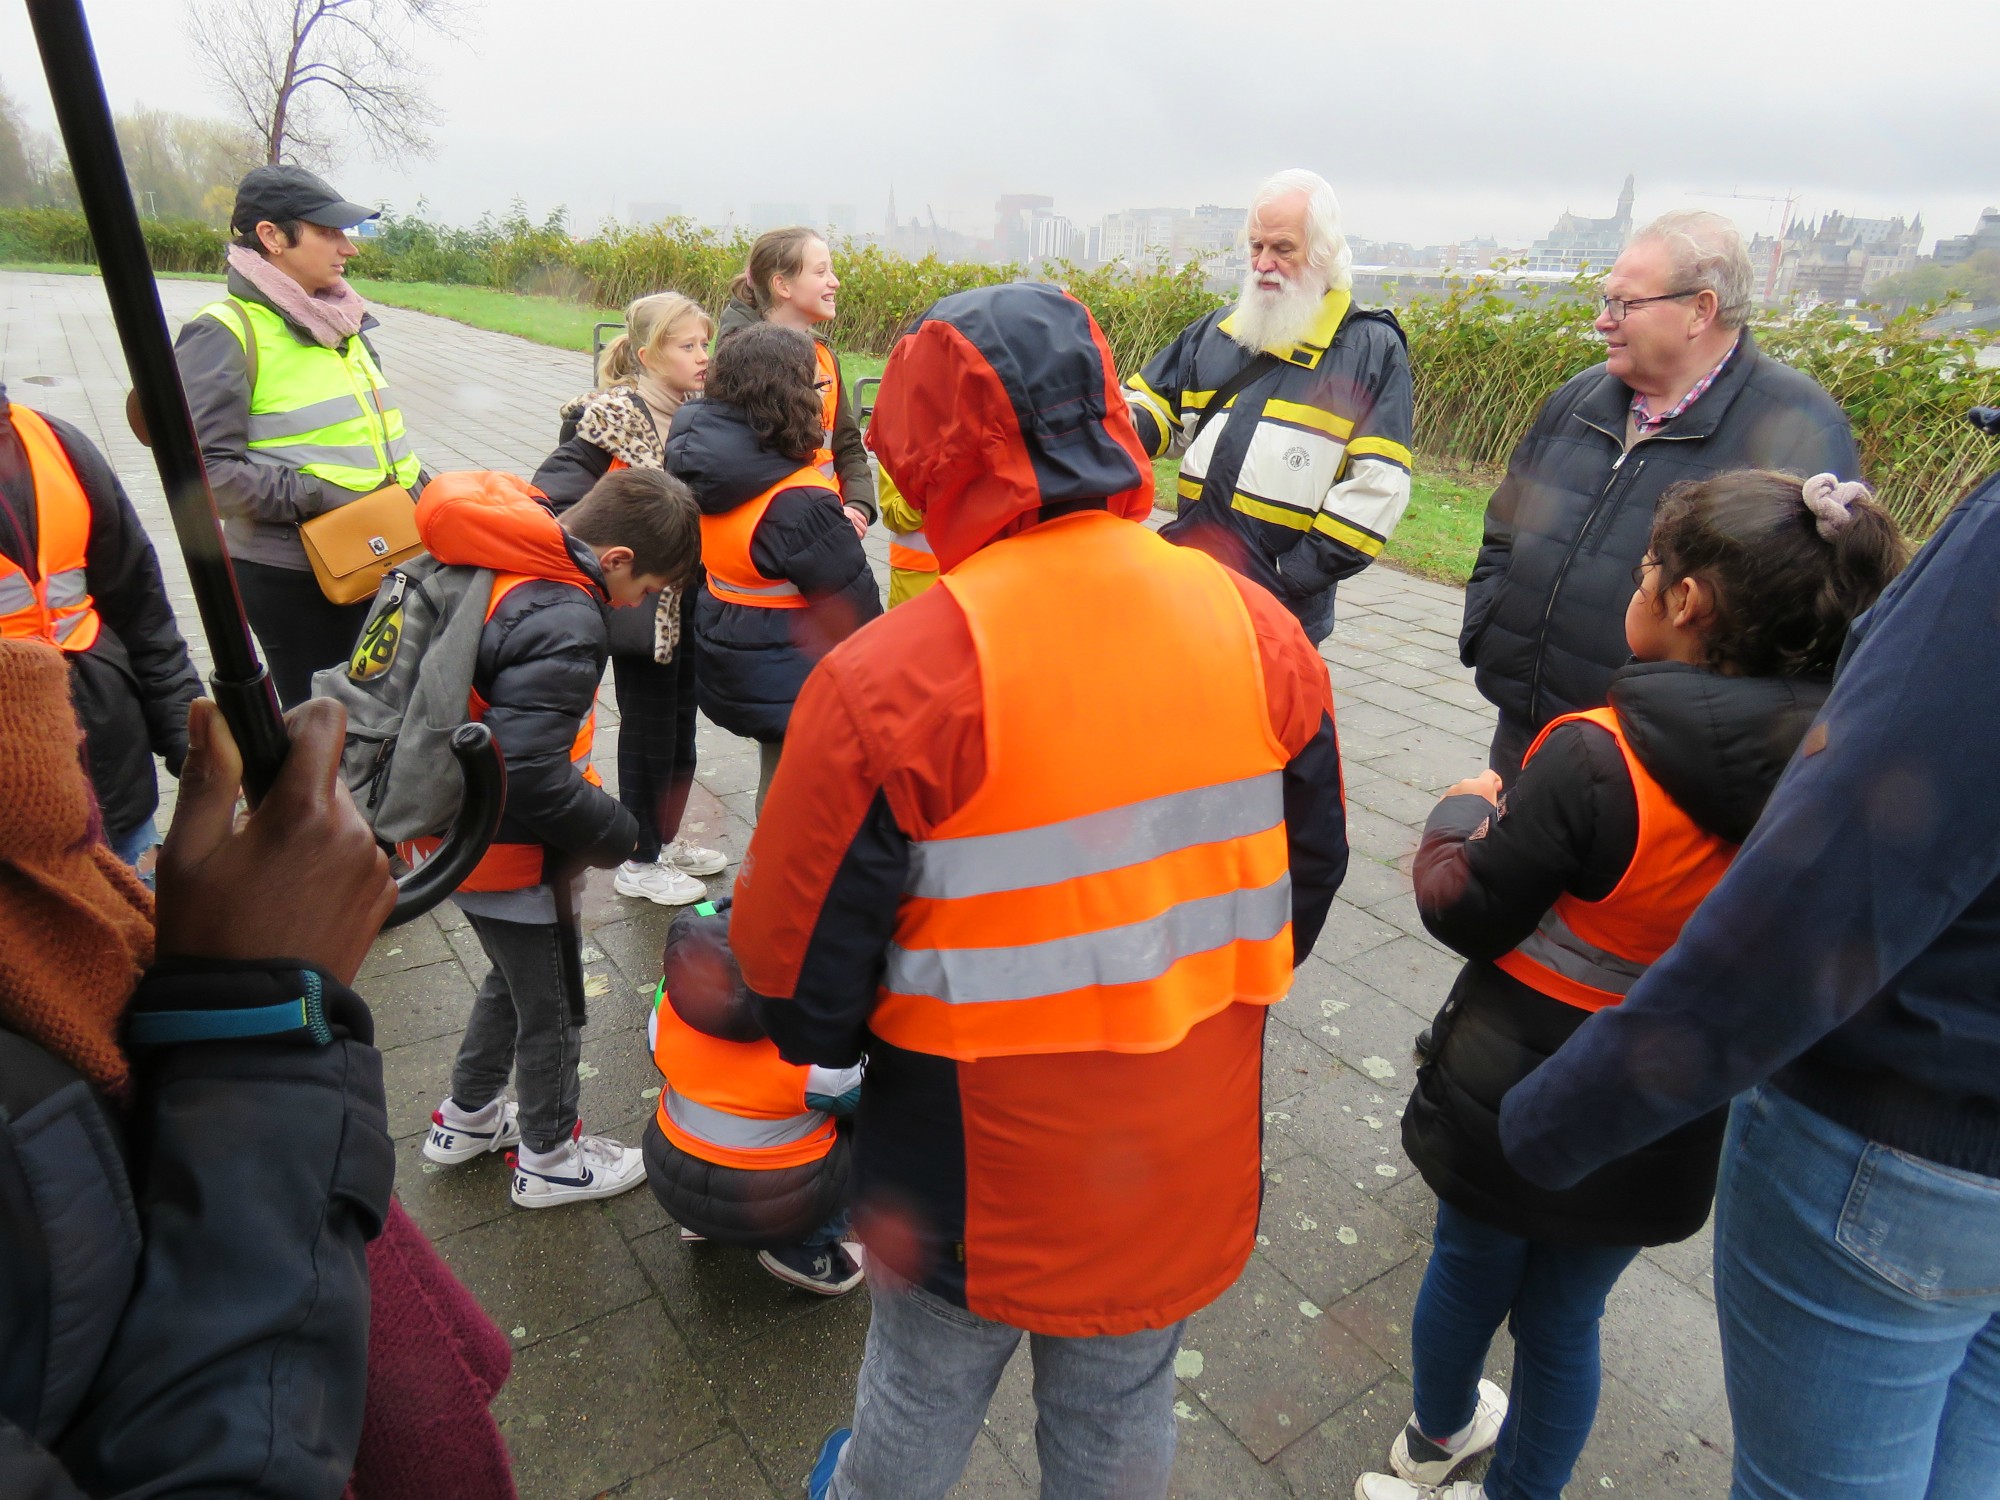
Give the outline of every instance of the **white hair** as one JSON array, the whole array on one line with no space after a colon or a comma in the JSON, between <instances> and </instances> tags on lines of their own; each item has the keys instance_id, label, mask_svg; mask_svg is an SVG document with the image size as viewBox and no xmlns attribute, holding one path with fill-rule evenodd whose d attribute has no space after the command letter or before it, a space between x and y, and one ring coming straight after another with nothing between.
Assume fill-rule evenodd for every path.
<instances>
[{"instance_id":1,"label":"white hair","mask_svg":"<svg viewBox=\"0 0 2000 1500\"><path fill-rule=\"evenodd\" d=\"M1308 262L1322 275L1329 290L1347 290L1351 288L1352 253L1342 231L1339 205L1331 185L1320 175L1307 169L1296 168L1279 171L1263 181L1254 192L1242 234L1246 239L1262 208L1295 192L1305 195Z\"/></svg>"},{"instance_id":2,"label":"white hair","mask_svg":"<svg viewBox=\"0 0 2000 1500\"><path fill-rule=\"evenodd\" d=\"M1663 214L1638 231L1632 242L1655 242L1666 248L1673 260L1675 290L1710 290L1718 303L1717 320L1722 326L1736 328L1748 322L1754 297L1754 277L1748 253L1739 230L1727 216L1705 210L1676 210Z\"/></svg>"}]
</instances>

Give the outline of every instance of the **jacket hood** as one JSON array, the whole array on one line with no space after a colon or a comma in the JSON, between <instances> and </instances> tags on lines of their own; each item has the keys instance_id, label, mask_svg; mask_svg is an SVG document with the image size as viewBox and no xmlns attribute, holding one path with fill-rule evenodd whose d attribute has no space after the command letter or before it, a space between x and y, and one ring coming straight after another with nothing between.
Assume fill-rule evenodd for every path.
<instances>
[{"instance_id":1,"label":"jacket hood","mask_svg":"<svg viewBox=\"0 0 2000 1500\"><path fill-rule=\"evenodd\" d=\"M685 403L676 414L666 444L666 470L689 486L703 515L716 515L729 511L809 465L810 460L793 458L763 446L741 410L730 404L703 399Z\"/></svg>"},{"instance_id":2,"label":"jacket hood","mask_svg":"<svg viewBox=\"0 0 2000 1500\"><path fill-rule=\"evenodd\" d=\"M910 504L925 515L924 531L945 570L985 545L1032 522L1042 505L1103 499L1111 513L1136 521L1150 513L1153 497L1151 466L1132 426L1105 337L1084 305L1052 285L1023 283L954 293L933 305L897 344L885 369L867 439Z\"/></svg>"},{"instance_id":3,"label":"jacket hood","mask_svg":"<svg viewBox=\"0 0 2000 1500\"><path fill-rule=\"evenodd\" d=\"M1779 778L1829 694L1829 683L1814 679L1729 677L1677 662L1631 664L1615 674L1608 694L1635 755L1671 798L1706 832L1740 844L1754 825Z\"/></svg>"},{"instance_id":4,"label":"jacket hood","mask_svg":"<svg viewBox=\"0 0 2000 1500\"><path fill-rule=\"evenodd\" d=\"M416 527L426 550L442 564L470 566L576 584L600 599L606 596L602 573L590 548L570 537L553 514L540 491L515 476L495 471L467 471L438 474L425 488L416 509Z\"/></svg>"}]
</instances>

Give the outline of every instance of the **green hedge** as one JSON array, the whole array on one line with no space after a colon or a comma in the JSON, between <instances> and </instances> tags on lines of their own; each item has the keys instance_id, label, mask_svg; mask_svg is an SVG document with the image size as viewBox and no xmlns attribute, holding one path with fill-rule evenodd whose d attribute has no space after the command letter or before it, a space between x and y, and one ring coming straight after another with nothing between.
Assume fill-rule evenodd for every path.
<instances>
[{"instance_id":1,"label":"green hedge","mask_svg":"<svg viewBox=\"0 0 2000 1500\"><path fill-rule=\"evenodd\" d=\"M1819 381L1849 411L1869 477L1913 535L1926 535L1975 477L2000 464L2000 451L1962 420L1966 407L2000 401L2000 374L1977 368L1972 345L1922 335L1920 308L1875 331L1853 327L1838 308L1758 326L1765 349ZM1461 468L1501 465L1549 391L1602 356L1591 326L1597 284L1585 277L1566 287L1505 292L1491 279L1474 278L1439 296L1419 298L1400 312L1410 335L1416 391L1416 450L1425 458ZM681 220L639 228L608 226L592 239L573 238L559 214L535 223L518 209L469 228L445 228L414 216L389 215L350 268L357 277L477 285L515 292L560 295L615 309L646 292L675 287L719 313L750 246L748 234L726 236ZM906 259L874 247L849 245L841 249L839 343L850 352L882 355L908 319L948 292L1017 279L1021 267ZM1196 266L1144 272L1061 267L1051 273L1093 310L1123 371L1132 371L1190 321L1219 304ZM0 259L88 263L95 257L80 213L57 209L0 209ZM225 246L220 231L192 222L150 221L144 227L156 269L190 271L220 270Z\"/></svg>"}]
</instances>

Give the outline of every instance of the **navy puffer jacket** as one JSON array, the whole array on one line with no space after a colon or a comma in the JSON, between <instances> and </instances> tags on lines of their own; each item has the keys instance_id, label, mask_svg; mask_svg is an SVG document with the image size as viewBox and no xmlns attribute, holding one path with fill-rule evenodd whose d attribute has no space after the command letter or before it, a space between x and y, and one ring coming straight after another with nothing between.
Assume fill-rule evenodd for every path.
<instances>
[{"instance_id":1,"label":"navy puffer jacket","mask_svg":"<svg viewBox=\"0 0 2000 1500\"><path fill-rule=\"evenodd\" d=\"M703 587L695 606L699 706L716 724L735 733L766 742L783 740L796 696L813 666L834 646L883 612L879 589L860 542L840 505L823 489L785 489L774 497L751 538L751 560L765 576L795 583L809 602L805 609L772 609L725 602ZM762 446L741 411L729 404L704 400L684 405L676 415L667 442L667 470L690 487L704 516L725 515L796 472L804 463Z\"/></svg>"}]
</instances>

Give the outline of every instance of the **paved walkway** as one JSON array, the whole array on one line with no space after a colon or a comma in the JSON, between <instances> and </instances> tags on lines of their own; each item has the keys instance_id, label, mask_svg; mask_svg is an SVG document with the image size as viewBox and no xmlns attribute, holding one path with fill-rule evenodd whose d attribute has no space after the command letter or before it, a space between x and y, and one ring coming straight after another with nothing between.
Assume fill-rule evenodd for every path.
<instances>
[{"instance_id":1,"label":"paved walkway","mask_svg":"<svg viewBox=\"0 0 2000 1500\"><path fill-rule=\"evenodd\" d=\"M1340 625L1324 650L1336 692L1355 858L1330 923L1269 1030L1266 1065L1267 1180L1259 1246L1236 1288L1194 1318L1180 1358L1178 1497L1348 1496L1357 1471L1377 1465L1410 1407L1408 1321L1427 1252L1433 1200L1401 1152L1397 1122L1411 1082L1410 1039L1440 1004L1458 963L1421 930L1406 873L1421 824L1440 788L1482 767L1491 716L1455 657L1458 591L1378 568L1342 588ZM846 1416L868 1317L862 1294L828 1303L782 1287L739 1251L685 1248L648 1193L536 1215L512 1211L497 1158L442 1172L417 1154L484 960L450 907L381 939L359 984L377 1011L403 1200L516 1344L515 1375L497 1403L527 1498L792 1496L820 1433ZM1704 1235L1641 1257L1614 1292L1605 1324L1603 1407L1571 1492L1704 1498L1726 1492L1729 1443ZM554 442L556 406L588 382L585 358L408 312L383 308L379 343L420 451L434 468L493 466L529 472ZM76 422L105 445L162 547L172 592L195 628L155 477L121 420L126 379L100 287L90 278L0 273L0 372L15 398ZM669 914L615 897L599 876L586 903L587 972L594 1012L583 1051L582 1109L592 1128L635 1140L659 1093L642 1032ZM1030 1377L1023 1357L1008 1370L958 1495L982 1498L1036 1493ZM739 859L750 831L756 755L704 721L688 832ZM173 324L215 295L212 284L162 282ZM611 773L616 716L606 697L600 765ZM1504 1382L1509 1352L1503 1332L1493 1362Z\"/></svg>"}]
</instances>

